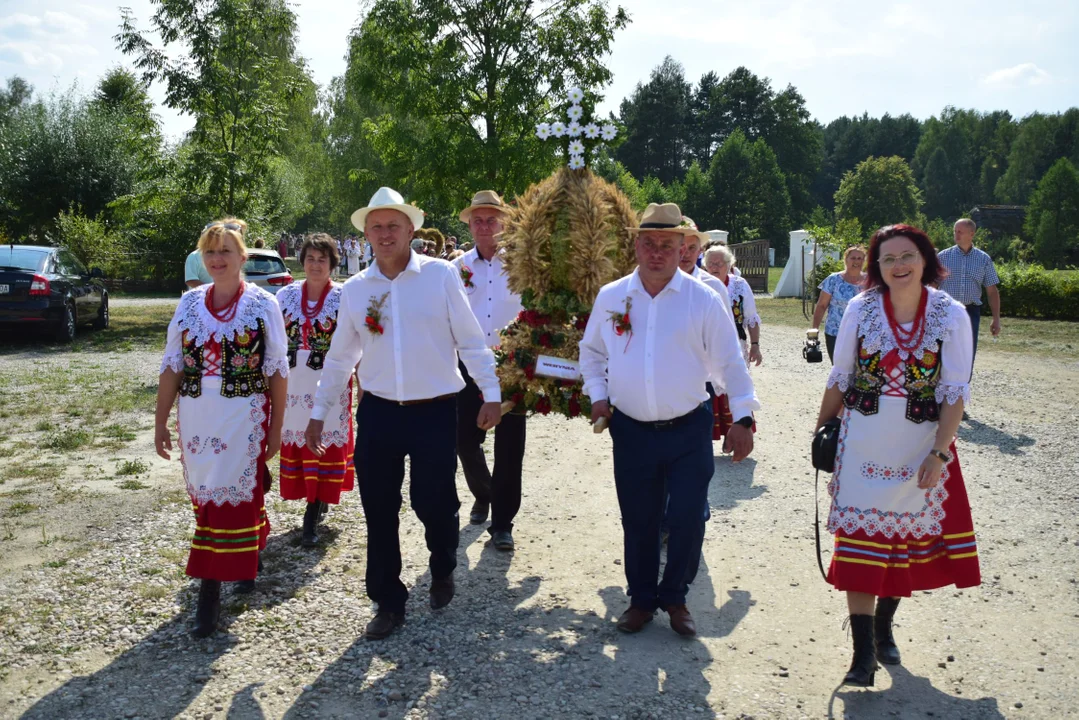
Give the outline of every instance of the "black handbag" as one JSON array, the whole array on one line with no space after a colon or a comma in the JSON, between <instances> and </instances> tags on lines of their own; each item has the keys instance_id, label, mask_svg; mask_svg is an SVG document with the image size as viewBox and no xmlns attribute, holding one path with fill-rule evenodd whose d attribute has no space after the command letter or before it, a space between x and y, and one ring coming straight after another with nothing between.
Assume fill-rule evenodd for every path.
<instances>
[{"instance_id":1,"label":"black handbag","mask_svg":"<svg viewBox=\"0 0 1079 720\"><path fill-rule=\"evenodd\" d=\"M816 557L822 577L827 583L827 577L822 561L819 519L819 472L834 473L841 422L840 418L836 417L825 422L815 433L812 441L811 452L811 459L813 467L817 470L815 484L815 527Z\"/></svg>"}]
</instances>

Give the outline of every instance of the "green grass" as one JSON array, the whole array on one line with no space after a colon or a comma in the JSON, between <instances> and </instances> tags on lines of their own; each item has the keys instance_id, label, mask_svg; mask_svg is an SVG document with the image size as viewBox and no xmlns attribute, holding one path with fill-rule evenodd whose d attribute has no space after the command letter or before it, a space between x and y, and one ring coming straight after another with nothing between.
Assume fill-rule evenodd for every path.
<instances>
[{"instance_id":1,"label":"green grass","mask_svg":"<svg viewBox=\"0 0 1079 720\"><path fill-rule=\"evenodd\" d=\"M127 478L119 483L119 488L125 490L140 490L148 488L149 486L134 478Z\"/></svg>"},{"instance_id":2,"label":"green grass","mask_svg":"<svg viewBox=\"0 0 1079 720\"><path fill-rule=\"evenodd\" d=\"M124 476L144 474L149 471L149 466L143 461L138 458L133 460L125 460L117 464L116 473L117 476Z\"/></svg>"},{"instance_id":3,"label":"green grass","mask_svg":"<svg viewBox=\"0 0 1079 720\"><path fill-rule=\"evenodd\" d=\"M778 284L779 279L782 274L784 267L782 266L778 266L776 267L770 267L768 271L768 292L770 293L774 291Z\"/></svg>"},{"instance_id":4,"label":"green grass","mask_svg":"<svg viewBox=\"0 0 1079 720\"><path fill-rule=\"evenodd\" d=\"M114 423L105 427L101 430L101 434L106 438L111 441L118 444L125 444L135 440L137 436L127 425L117 424Z\"/></svg>"},{"instance_id":5,"label":"green grass","mask_svg":"<svg viewBox=\"0 0 1079 720\"><path fill-rule=\"evenodd\" d=\"M46 448L62 452L68 452L73 451L90 444L93 440L93 435L89 432L80 428L79 430L62 430L51 434L47 436L43 444Z\"/></svg>"},{"instance_id":6,"label":"green grass","mask_svg":"<svg viewBox=\"0 0 1079 720\"><path fill-rule=\"evenodd\" d=\"M9 480L22 480L45 481L54 480L63 474L64 468L60 463L47 462L43 463L22 465L10 464L0 470L0 483ZM12 493L21 493L23 489L12 491Z\"/></svg>"},{"instance_id":7,"label":"green grass","mask_svg":"<svg viewBox=\"0 0 1079 720\"><path fill-rule=\"evenodd\" d=\"M29 333L15 337L8 334L0 345L0 356L32 350L45 353L72 352L94 355L104 352L140 350L163 351L167 327L175 311L175 304L110 308L110 328L101 331L93 330L85 326L79 326L75 341L69 345L55 342L42 333ZM179 294L173 296L179 302Z\"/></svg>"},{"instance_id":8,"label":"green grass","mask_svg":"<svg viewBox=\"0 0 1079 720\"><path fill-rule=\"evenodd\" d=\"M5 513L7 517L19 517L30 513L38 509L38 506L32 503L20 501L12 504L7 509Z\"/></svg>"}]
</instances>

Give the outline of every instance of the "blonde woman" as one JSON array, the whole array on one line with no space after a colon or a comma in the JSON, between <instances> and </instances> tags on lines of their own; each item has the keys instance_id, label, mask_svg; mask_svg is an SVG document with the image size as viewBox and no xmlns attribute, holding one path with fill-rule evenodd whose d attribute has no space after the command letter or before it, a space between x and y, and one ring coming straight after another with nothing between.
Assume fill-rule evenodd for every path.
<instances>
[{"instance_id":1,"label":"blonde woman","mask_svg":"<svg viewBox=\"0 0 1079 720\"><path fill-rule=\"evenodd\" d=\"M812 328L818 329L827 312L825 335L826 347L830 360L834 361L835 342L848 302L861 292L866 278L863 268L866 256L866 248L860 245L853 245L843 253L844 271L831 274L819 285L820 295L814 311Z\"/></svg>"},{"instance_id":2,"label":"blonde woman","mask_svg":"<svg viewBox=\"0 0 1079 720\"><path fill-rule=\"evenodd\" d=\"M179 394L177 431L183 473L197 519L186 570L189 576L202 579L193 635L204 638L215 631L220 608L220 586L222 581L241 581L251 590L270 528L263 502L266 461L279 451L287 387L288 364L285 328L275 297L242 279L242 268L247 258L244 221L229 218L206 225L197 245L212 281L184 294L168 328L166 349L160 372L155 428L156 453L168 460L173 447L167 420Z\"/></svg>"}]
</instances>

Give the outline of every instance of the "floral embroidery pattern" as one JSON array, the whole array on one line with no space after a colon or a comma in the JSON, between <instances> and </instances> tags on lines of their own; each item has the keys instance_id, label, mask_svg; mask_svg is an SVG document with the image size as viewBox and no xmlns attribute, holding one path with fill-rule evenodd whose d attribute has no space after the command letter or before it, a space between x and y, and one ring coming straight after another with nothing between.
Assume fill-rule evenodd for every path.
<instances>
[{"instance_id":1,"label":"floral embroidery pattern","mask_svg":"<svg viewBox=\"0 0 1079 720\"><path fill-rule=\"evenodd\" d=\"M878 480L895 482L899 483L908 481L916 476L914 468L907 466L896 468L878 465L877 463L870 461L862 464L861 469L861 473L864 478L871 480Z\"/></svg>"},{"instance_id":2,"label":"floral embroidery pattern","mask_svg":"<svg viewBox=\"0 0 1079 720\"><path fill-rule=\"evenodd\" d=\"M368 307L365 319L365 325L371 334L376 335L381 335L385 332L382 323L382 309L389 295L388 291L376 300L374 296L371 296L371 302Z\"/></svg>"},{"instance_id":3,"label":"floral embroidery pattern","mask_svg":"<svg viewBox=\"0 0 1079 720\"><path fill-rule=\"evenodd\" d=\"M627 340L624 352L628 349L628 345L632 337L633 332L629 314L632 302L631 298L627 296L625 299L625 306L624 311L607 311L613 324L616 336L627 335Z\"/></svg>"},{"instance_id":4,"label":"floral embroidery pattern","mask_svg":"<svg viewBox=\"0 0 1079 720\"><path fill-rule=\"evenodd\" d=\"M198 454L201 452L212 448L214 454L218 455L222 452L228 450L228 445L218 437L208 438L206 443L202 443L200 437L196 435L189 440L185 445L188 452L192 454Z\"/></svg>"}]
</instances>

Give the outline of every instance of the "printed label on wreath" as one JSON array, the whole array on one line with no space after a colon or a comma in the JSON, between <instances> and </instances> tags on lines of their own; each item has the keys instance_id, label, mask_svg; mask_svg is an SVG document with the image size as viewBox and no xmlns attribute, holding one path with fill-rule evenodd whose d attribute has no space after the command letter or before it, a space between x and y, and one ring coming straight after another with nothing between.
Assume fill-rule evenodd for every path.
<instances>
[{"instance_id":1,"label":"printed label on wreath","mask_svg":"<svg viewBox=\"0 0 1079 720\"><path fill-rule=\"evenodd\" d=\"M582 378L578 361L543 355L539 355L536 362L535 374L542 376L574 381L580 380Z\"/></svg>"}]
</instances>

